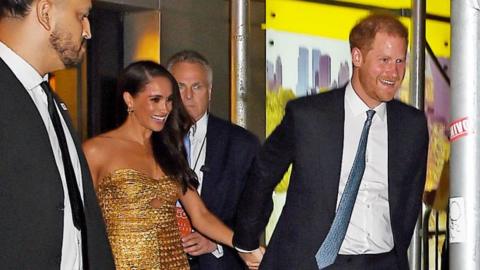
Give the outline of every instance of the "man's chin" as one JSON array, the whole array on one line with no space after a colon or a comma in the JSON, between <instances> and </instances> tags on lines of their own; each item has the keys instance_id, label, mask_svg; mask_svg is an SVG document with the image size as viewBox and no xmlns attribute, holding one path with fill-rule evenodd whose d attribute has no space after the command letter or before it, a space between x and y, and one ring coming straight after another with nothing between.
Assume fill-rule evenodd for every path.
<instances>
[{"instance_id":1,"label":"man's chin","mask_svg":"<svg viewBox=\"0 0 480 270\"><path fill-rule=\"evenodd\" d=\"M81 63L83 58L81 57L73 59L63 59L63 63L65 68L72 68L76 67Z\"/></svg>"},{"instance_id":2,"label":"man's chin","mask_svg":"<svg viewBox=\"0 0 480 270\"><path fill-rule=\"evenodd\" d=\"M78 67L80 63L78 62L79 63L75 62L77 63L69 63L71 64L64 66L68 69L69 68L74 68Z\"/></svg>"},{"instance_id":3,"label":"man's chin","mask_svg":"<svg viewBox=\"0 0 480 270\"><path fill-rule=\"evenodd\" d=\"M80 63L81 65L86 50L84 46L81 47L81 48L74 53L70 52L71 53L65 54L60 56L61 59L60 59L64 66L64 68L72 68L77 67Z\"/></svg>"},{"instance_id":4,"label":"man's chin","mask_svg":"<svg viewBox=\"0 0 480 270\"><path fill-rule=\"evenodd\" d=\"M381 98L381 101L384 102L388 102L394 99L395 97L395 93L390 93L385 95L384 94Z\"/></svg>"}]
</instances>

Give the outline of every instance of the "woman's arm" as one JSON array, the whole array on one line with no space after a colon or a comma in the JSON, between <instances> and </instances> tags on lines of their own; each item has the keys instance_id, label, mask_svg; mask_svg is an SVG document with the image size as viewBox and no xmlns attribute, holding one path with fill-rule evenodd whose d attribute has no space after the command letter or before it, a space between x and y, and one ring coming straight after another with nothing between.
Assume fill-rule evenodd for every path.
<instances>
[{"instance_id":1,"label":"woman's arm","mask_svg":"<svg viewBox=\"0 0 480 270\"><path fill-rule=\"evenodd\" d=\"M99 148L97 143L95 139L92 139L85 142L82 147L87 161L88 165L92 178L93 183L95 190L97 190L101 165L102 163L100 159L101 156L99 152Z\"/></svg>"},{"instance_id":2,"label":"woman's arm","mask_svg":"<svg viewBox=\"0 0 480 270\"><path fill-rule=\"evenodd\" d=\"M181 195L180 199L183 205L191 220L193 227L197 230L202 234L222 244L232 247L233 231L229 228L206 208L206 207L196 190L193 190L189 188L185 194Z\"/></svg>"}]
</instances>

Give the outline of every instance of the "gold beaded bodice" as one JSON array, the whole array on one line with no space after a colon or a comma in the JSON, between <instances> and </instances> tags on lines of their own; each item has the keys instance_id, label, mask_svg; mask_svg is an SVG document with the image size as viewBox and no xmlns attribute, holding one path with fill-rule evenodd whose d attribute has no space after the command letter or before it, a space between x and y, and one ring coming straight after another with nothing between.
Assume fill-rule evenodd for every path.
<instances>
[{"instance_id":1,"label":"gold beaded bodice","mask_svg":"<svg viewBox=\"0 0 480 270\"><path fill-rule=\"evenodd\" d=\"M189 269L187 258L182 248L179 231L176 220L176 209L175 204L178 199L179 185L168 176L158 179L154 179L134 169L121 169L113 172L104 178L99 185L97 194L100 206L105 220L108 236L112 249L117 270L138 270L145 269L158 270Z\"/></svg>"}]
</instances>

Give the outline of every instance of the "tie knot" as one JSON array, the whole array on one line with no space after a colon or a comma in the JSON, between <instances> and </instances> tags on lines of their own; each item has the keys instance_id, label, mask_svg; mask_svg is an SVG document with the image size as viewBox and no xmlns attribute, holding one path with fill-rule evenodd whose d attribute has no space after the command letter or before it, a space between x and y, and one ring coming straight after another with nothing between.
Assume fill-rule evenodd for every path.
<instances>
[{"instance_id":1,"label":"tie knot","mask_svg":"<svg viewBox=\"0 0 480 270\"><path fill-rule=\"evenodd\" d=\"M48 82L47 81L43 81L40 85L43 90L44 90L46 94L49 94L53 91L52 90Z\"/></svg>"},{"instance_id":2,"label":"tie knot","mask_svg":"<svg viewBox=\"0 0 480 270\"><path fill-rule=\"evenodd\" d=\"M367 120L372 120L373 117L376 112L375 110L370 110L366 111L367 116Z\"/></svg>"}]
</instances>

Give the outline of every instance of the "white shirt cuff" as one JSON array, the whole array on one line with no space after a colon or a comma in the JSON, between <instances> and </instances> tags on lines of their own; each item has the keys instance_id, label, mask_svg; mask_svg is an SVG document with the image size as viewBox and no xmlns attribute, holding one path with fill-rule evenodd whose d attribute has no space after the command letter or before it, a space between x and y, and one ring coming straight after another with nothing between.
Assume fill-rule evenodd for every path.
<instances>
[{"instance_id":1,"label":"white shirt cuff","mask_svg":"<svg viewBox=\"0 0 480 270\"><path fill-rule=\"evenodd\" d=\"M224 252L223 251L223 247L221 245L217 244L217 249L212 252L211 254L215 256L217 259L223 257Z\"/></svg>"},{"instance_id":2,"label":"white shirt cuff","mask_svg":"<svg viewBox=\"0 0 480 270\"><path fill-rule=\"evenodd\" d=\"M236 248L234 249L241 253L251 253L255 251L257 249L251 250L247 250L241 249L237 247L233 247Z\"/></svg>"}]
</instances>

